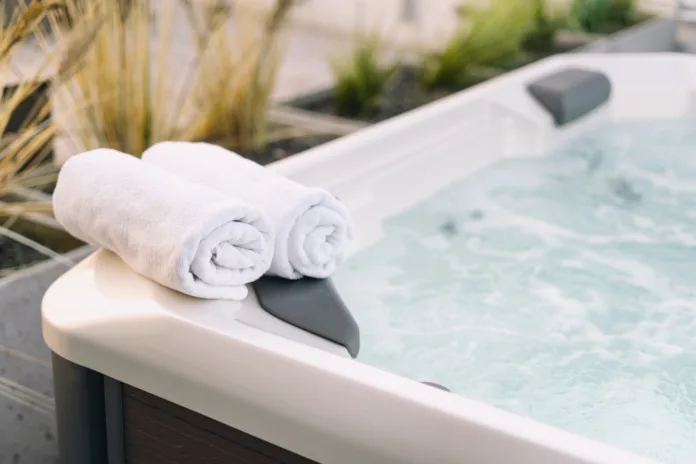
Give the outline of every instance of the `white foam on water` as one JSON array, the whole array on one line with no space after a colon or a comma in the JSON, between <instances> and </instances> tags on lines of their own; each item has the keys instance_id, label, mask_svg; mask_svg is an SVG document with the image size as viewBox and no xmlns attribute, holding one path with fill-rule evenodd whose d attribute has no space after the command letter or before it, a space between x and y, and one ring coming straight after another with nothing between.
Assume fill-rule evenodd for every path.
<instances>
[{"instance_id":1,"label":"white foam on water","mask_svg":"<svg viewBox=\"0 0 696 464\"><path fill-rule=\"evenodd\" d=\"M384 220L384 239L354 256L335 276L336 284L361 325L362 351L359 360L411 378L439 382L455 392L602 441L673 464L696 463L696 209L696 120L625 123L586 134L546 157L506 160L448 187L399 216Z\"/></svg>"}]
</instances>

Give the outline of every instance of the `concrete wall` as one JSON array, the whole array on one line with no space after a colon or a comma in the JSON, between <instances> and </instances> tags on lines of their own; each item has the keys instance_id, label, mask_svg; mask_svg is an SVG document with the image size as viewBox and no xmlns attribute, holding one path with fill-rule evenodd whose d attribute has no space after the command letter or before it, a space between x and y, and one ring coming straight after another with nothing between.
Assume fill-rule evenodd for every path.
<instances>
[{"instance_id":1,"label":"concrete wall","mask_svg":"<svg viewBox=\"0 0 696 464\"><path fill-rule=\"evenodd\" d=\"M584 53L602 53L669 52L678 50L676 22L671 18L656 18L628 30L622 31L608 38L601 39L575 50L575 52Z\"/></svg>"},{"instance_id":2,"label":"concrete wall","mask_svg":"<svg viewBox=\"0 0 696 464\"><path fill-rule=\"evenodd\" d=\"M378 29L387 40L397 45L406 46L420 45L424 47L435 46L446 38L454 26L456 20L455 11L461 3L474 4L485 4L487 0L303 0L295 9L292 20L297 23L333 34L351 35L357 27L372 30ZM644 10L663 15L673 14L677 0L639 0L639 4ZM275 0L237 0L238 4L264 9L271 7ZM551 4L560 6L569 5L572 0L546 0Z\"/></svg>"}]
</instances>

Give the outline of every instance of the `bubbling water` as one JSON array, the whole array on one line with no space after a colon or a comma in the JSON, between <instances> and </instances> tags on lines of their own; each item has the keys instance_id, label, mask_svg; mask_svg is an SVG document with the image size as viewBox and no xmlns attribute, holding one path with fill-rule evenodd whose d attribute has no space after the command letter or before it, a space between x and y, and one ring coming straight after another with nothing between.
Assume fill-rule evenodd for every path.
<instances>
[{"instance_id":1,"label":"bubbling water","mask_svg":"<svg viewBox=\"0 0 696 464\"><path fill-rule=\"evenodd\" d=\"M587 133L545 157L505 160L448 187L402 214L384 221L384 238L350 260L334 277L340 291L359 322L363 340L360 361L412 378L439 382L458 394L672 464L692 463L696 454L696 120L630 122Z\"/></svg>"}]
</instances>

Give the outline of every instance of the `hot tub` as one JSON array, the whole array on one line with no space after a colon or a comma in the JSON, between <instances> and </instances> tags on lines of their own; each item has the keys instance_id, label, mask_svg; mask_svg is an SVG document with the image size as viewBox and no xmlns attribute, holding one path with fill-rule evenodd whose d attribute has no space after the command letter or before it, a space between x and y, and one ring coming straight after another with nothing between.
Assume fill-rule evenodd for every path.
<instances>
[{"instance_id":1,"label":"hot tub","mask_svg":"<svg viewBox=\"0 0 696 464\"><path fill-rule=\"evenodd\" d=\"M570 432L421 382L430 381L452 386L439 378L396 375L401 370L359 355L354 321L325 282L275 288L273 282L255 287L260 293L241 303L197 300L169 291L133 273L113 254L101 249L59 279L46 294L43 309L44 338L53 352L61 458L65 464L105 463L232 462L411 463L648 464L657 460ZM358 315L360 255L391 239L388 222L463 180L500 163L521 157L533 159L557 149L573 139L616 122L660 121L696 116L696 59L679 54L579 55L554 57L501 77L418 110L277 163L269 167L300 182L329 188L348 205L355 217L361 249L334 278L338 291L361 326L363 353L369 353L376 336ZM567 71L592 71L610 82L612 91L580 89L583 79L558 87L552 77ZM641 194L617 182L613 191L627 202ZM460 232L460 224L438 224L443 239ZM316 326L318 315L340 316L340 321ZM550 85L535 92L530 84L550 79ZM351 276L350 262L359 263ZM299 323L292 314L303 314Z\"/></svg>"}]
</instances>

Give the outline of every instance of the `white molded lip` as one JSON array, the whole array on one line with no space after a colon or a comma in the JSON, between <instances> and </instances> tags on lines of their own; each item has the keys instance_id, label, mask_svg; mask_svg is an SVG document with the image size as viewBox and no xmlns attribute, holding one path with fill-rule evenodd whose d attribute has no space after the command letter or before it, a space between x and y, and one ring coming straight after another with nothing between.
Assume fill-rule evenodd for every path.
<instances>
[{"instance_id":1,"label":"white molded lip","mask_svg":"<svg viewBox=\"0 0 696 464\"><path fill-rule=\"evenodd\" d=\"M253 311L260 311L254 298L241 302L200 301L163 288L130 271L114 254L100 250L60 278L46 293L43 308L43 334L50 348L62 357L159 396L319 462L343 464L449 463L584 464L648 464L654 461L439 390L330 353L331 346L315 348L253 327ZM401 189L394 178L430 167L434 172L453 161L436 151L445 144L467 140L484 141L466 129L505 126L500 144L481 145L488 158L476 161L456 160L462 172L506 156L541 152L567 135L597 121L591 117L562 131L554 128L549 117L524 95L525 81L565 66L586 66L608 72L616 90L609 107L596 118L622 118L631 115L683 116L694 110L693 96L696 91L696 58L676 54L632 55L577 55L552 58L504 76L457 95L273 165L272 169L306 183L332 188L353 209L359 228L373 241L383 215L408 205L392 188ZM442 177L424 181L406 200L415 201L441 185ZM301 337L302 333L282 333L288 338ZM472 124L484 117L485 124ZM360 190L353 188L361 178ZM636 91L645 98L635 99Z\"/></svg>"},{"instance_id":2,"label":"white molded lip","mask_svg":"<svg viewBox=\"0 0 696 464\"><path fill-rule=\"evenodd\" d=\"M118 257L101 249L59 279L45 295L43 324L44 336L50 348L62 357L206 415L214 419L323 463L423 463L437 455L437 463L500 462L514 456L517 463L537 464L541 454L559 464L601 463L606 464L651 463L614 449L455 395L241 324L217 320L219 329L207 324L222 315L217 303L191 299L163 288L128 270ZM83 299L93 304L74 304L74 289L84 289ZM224 302L232 314L240 302ZM114 286L100 279L112 280L119 276L124 278ZM107 304L105 298L113 298L115 303Z\"/></svg>"}]
</instances>

